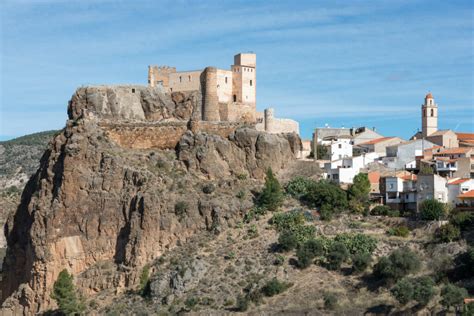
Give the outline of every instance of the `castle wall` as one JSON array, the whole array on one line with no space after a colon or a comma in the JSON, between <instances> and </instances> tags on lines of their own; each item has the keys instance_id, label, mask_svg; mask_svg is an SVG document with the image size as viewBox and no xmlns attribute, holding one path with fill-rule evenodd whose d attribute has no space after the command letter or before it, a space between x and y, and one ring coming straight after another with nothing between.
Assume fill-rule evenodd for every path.
<instances>
[{"instance_id":1,"label":"castle wall","mask_svg":"<svg viewBox=\"0 0 474 316\"><path fill-rule=\"evenodd\" d=\"M233 102L232 101L232 81L233 75L232 71L227 70L217 69L217 90L218 102L225 103Z\"/></svg>"},{"instance_id":2,"label":"castle wall","mask_svg":"<svg viewBox=\"0 0 474 316\"><path fill-rule=\"evenodd\" d=\"M271 133L288 133L293 132L299 134L299 123L291 119L277 118L274 117L274 110L271 108L269 108L264 110L264 123L265 131Z\"/></svg>"},{"instance_id":3,"label":"castle wall","mask_svg":"<svg viewBox=\"0 0 474 316\"><path fill-rule=\"evenodd\" d=\"M204 71L204 80L205 84L204 91L204 99L203 116L203 120L210 121L220 121L219 105L218 101L217 86L217 69L213 67L207 67Z\"/></svg>"},{"instance_id":4,"label":"castle wall","mask_svg":"<svg viewBox=\"0 0 474 316\"><path fill-rule=\"evenodd\" d=\"M171 92L180 91L192 91L201 89L201 78L202 70L198 70L196 71L190 71L171 73L169 77L169 87Z\"/></svg>"},{"instance_id":5,"label":"castle wall","mask_svg":"<svg viewBox=\"0 0 474 316\"><path fill-rule=\"evenodd\" d=\"M169 87L169 82L170 74L177 72L175 67L163 66L149 66L148 77L148 84L153 87L158 85L162 85L164 87Z\"/></svg>"}]
</instances>

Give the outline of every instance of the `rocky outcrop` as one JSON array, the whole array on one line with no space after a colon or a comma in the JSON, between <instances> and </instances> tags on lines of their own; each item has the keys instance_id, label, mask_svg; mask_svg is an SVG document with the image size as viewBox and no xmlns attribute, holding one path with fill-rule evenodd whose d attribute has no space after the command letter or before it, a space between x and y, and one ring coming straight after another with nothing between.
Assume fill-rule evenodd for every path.
<instances>
[{"instance_id":1,"label":"rocky outcrop","mask_svg":"<svg viewBox=\"0 0 474 316\"><path fill-rule=\"evenodd\" d=\"M78 88L68 107L69 119L64 130L53 139L41 160L39 169L27 184L16 213L8 219L5 229L8 245L1 282L3 313L32 314L55 306L49 295L59 272L65 268L75 275L77 284L85 294L89 294L106 289L123 290L137 282L140 267L161 255L163 251L174 246L201 231L219 231L239 220L243 211L251 206L251 195L237 197L236 192L258 186L266 168L271 167L278 171L295 157L300 141L292 135L271 135L236 126L226 131L226 137L194 129L191 122L200 109L200 100L196 93L165 95L158 90L142 87L96 88ZM178 145L172 149L153 146L134 147L121 144L105 126L113 120L127 124L147 124L157 119L176 122L190 120L186 125L188 129L177 140ZM249 175L245 181L239 174Z\"/></svg>"}]
</instances>

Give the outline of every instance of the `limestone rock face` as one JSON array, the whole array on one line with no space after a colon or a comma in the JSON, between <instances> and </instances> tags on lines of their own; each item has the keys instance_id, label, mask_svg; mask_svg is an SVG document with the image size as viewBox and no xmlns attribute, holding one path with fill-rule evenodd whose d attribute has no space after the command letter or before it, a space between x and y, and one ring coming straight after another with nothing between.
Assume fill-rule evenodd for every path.
<instances>
[{"instance_id":1,"label":"limestone rock face","mask_svg":"<svg viewBox=\"0 0 474 316\"><path fill-rule=\"evenodd\" d=\"M300 139L291 135L271 135L248 128L233 128L228 137L196 130L181 131L174 149L150 145L140 147L122 146L102 124L130 120L146 130L146 124L155 120L190 120L200 109L200 98L193 93L169 95L144 87L128 93L116 88L78 88L68 107L69 119L63 131L54 137L42 158L37 173L28 181L15 214L8 219L5 229L8 246L3 268L1 286L2 315L31 314L56 306L50 295L52 287L60 271L66 267L75 277L76 284L86 296L105 289L120 291L136 284L143 265L161 255L163 251L184 241L200 231L219 231L235 224L252 204L250 194L243 198L235 197L239 190L260 186L266 168L271 167L277 171L293 160L300 145ZM186 286L187 278L172 277L178 288ZM246 180L239 180L236 175L243 173L249 175ZM213 190L202 190L207 185L212 185Z\"/></svg>"}]
</instances>

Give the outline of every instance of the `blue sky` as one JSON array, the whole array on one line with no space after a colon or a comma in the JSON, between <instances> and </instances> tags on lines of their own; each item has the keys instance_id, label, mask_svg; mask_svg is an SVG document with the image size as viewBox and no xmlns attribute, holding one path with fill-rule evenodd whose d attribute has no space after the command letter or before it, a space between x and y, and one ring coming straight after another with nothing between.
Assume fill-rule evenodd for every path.
<instances>
[{"instance_id":1,"label":"blue sky","mask_svg":"<svg viewBox=\"0 0 474 316\"><path fill-rule=\"evenodd\" d=\"M408 139L420 126L420 106L426 93L431 90L440 108L439 128L474 132L474 33L474 1L429 1L410 0L342 1L173 1L3 0L0 5L1 29L0 99L1 105L0 140L42 130L62 128L65 124L67 103L77 86L92 84L146 83L148 63L174 65L180 70L196 69L211 65L223 68L229 68L235 53L252 51L257 53L257 108L273 106L277 116L294 118L300 122L302 137L309 138L314 128L328 124L334 127L373 126L386 136L397 135Z\"/></svg>"}]
</instances>

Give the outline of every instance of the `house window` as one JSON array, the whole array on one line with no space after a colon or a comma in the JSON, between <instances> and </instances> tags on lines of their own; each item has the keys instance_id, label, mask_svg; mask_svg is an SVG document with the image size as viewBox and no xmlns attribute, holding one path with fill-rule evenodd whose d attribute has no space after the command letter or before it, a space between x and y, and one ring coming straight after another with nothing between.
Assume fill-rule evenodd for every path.
<instances>
[{"instance_id":1,"label":"house window","mask_svg":"<svg viewBox=\"0 0 474 316\"><path fill-rule=\"evenodd\" d=\"M135 93L135 88L132 88L132 93Z\"/></svg>"},{"instance_id":2,"label":"house window","mask_svg":"<svg viewBox=\"0 0 474 316\"><path fill-rule=\"evenodd\" d=\"M250 86L254 85L253 84L252 80L250 80Z\"/></svg>"},{"instance_id":3,"label":"house window","mask_svg":"<svg viewBox=\"0 0 474 316\"><path fill-rule=\"evenodd\" d=\"M389 186L391 190L392 189L394 188L394 184L392 183L391 182Z\"/></svg>"},{"instance_id":4,"label":"house window","mask_svg":"<svg viewBox=\"0 0 474 316\"><path fill-rule=\"evenodd\" d=\"M339 144L338 147L339 148L341 149L342 148L342 144Z\"/></svg>"},{"instance_id":5,"label":"house window","mask_svg":"<svg viewBox=\"0 0 474 316\"><path fill-rule=\"evenodd\" d=\"M234 93L233 98L233 102L237 102L237 97Z\"/></svg>"}]
</instances>

